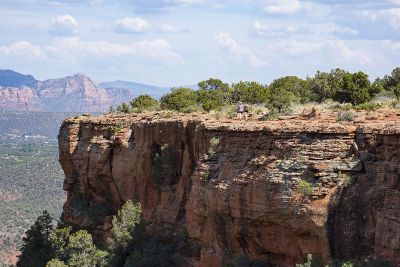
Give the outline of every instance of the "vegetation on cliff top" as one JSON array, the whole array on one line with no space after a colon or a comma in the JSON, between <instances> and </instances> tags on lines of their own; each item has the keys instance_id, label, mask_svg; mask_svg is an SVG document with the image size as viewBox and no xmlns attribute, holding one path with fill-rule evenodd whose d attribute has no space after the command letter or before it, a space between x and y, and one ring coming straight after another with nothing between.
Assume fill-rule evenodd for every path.
<instances>
[{"instance_id":1,"label":"vegetation on cliff top","mask_svg":"<svg viewBox=\"0 0 400 267\"><path fill-rule=\"evenodd\" d=\"M296 104L313 103L322 103L328 101L332 101L342 104L350 103L351 108L369 110L379 108L379 104L371 102L383 97L390 96L400 99L400 68L394 69L391 74L370 82L368 75L361 71L353 73L337 68L329 72L317 72L314 76L301 79L295 76L288 76L276 79L269 85L260 84L256 82L241 81L230 85L218 79L211 78L198 83L198 90L183 87L173 88L171 92L166 94L158 101L146 95L140 96L132 100L129 105L125 103L110 111L128 113L160 109L191 113L196 111L209 112L215 110L220 111L235 104L240 101L267 108L271 114L265 118L273 118L272 114L290 114L291 107Z\"/></svg>"}]
</instances>

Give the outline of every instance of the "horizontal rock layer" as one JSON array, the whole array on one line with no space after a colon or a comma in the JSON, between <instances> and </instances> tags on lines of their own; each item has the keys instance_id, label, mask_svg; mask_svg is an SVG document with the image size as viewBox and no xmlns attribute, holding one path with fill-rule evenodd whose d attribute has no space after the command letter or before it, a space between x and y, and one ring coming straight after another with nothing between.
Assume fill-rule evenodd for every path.
<instances>
[{"instance_id":1,"label":"horizontal rock layer","mask_svg":"<svg viewBox=\"0 0 400 267\"><path fill-rule=\"evenodd\" d=\"M65 120L61 128L59 137L60 161L65 173L64 189L69 192L64 208L64 219L92 229L98 239L105 241L110 232L112 217L126 200L132 199L141 203L145 220L156 226L166 225L186 230L191 238L198 239L201 245L201 257L196 261L198 266L221 266L228 255L247 255L252 259L273 266L289 266L304 261L308 253L326 263L332 259L344 260L370 257L400 264L400 211L399 169L400 133L395 122L374 124L346 124L292 120L276 122L249 122L243 125L199 119L171 118L158 120L154 114L146 117L121 116L83 117Z\"/></svg>"}]
</instances>

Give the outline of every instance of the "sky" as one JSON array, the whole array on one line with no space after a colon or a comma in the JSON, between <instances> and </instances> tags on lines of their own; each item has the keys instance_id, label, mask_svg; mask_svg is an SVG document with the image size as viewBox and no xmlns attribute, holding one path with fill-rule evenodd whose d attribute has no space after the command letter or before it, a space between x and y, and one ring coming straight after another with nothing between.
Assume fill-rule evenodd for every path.
<instances>
[{"instance_id":1,"label":"sky","mask_svg":"<svg viewBox=\"0 0 400 267\"><path fill-rule=\"evenodd\" d=\"M85 0L0 0L0 68L13 70L31 75L41 80L83 73L97 82L123 80L139 82L162 86L189 85L213 77L231 83L243 80L270 83L273 79L289 75L295 75L303 78L314 75L317 70L326 71L339 67L352 72L361 70L370 75L371 80L389 73L396 67L400 67L400 0L318 0L312 1L302 0Z\"/></svg>"}]
</instances>

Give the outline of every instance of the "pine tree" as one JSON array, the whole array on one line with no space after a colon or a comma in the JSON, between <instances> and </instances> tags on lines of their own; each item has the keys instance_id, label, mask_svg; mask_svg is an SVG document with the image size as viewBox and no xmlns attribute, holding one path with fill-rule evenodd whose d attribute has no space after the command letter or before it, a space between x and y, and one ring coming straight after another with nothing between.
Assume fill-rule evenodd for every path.
<instances>
[{"instance_id":1,"label":"pine tree","mask_svg":"<svg viewBox=\"0 0 400 267\"><path fill-rule=\"evenodd\" d=\"M51 246L49 241L49 237L53 229L52 218L49 213L45 210L36 220L32 226L25 232L26 236L22 239L23 243L20 249L21 254L17 263L17 267L40 267L45 266L47 262L51 257Z\"/></svg>"}]
</instances>

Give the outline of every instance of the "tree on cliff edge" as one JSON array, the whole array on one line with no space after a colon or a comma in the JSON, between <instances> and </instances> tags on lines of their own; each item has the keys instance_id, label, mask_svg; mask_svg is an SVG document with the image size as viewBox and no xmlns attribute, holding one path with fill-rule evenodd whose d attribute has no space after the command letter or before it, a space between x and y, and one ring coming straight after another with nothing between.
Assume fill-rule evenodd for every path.
<instances>
[{"instance_id":1,"label":"tree on cliff edge","mask_svg":"<svg viewBox=\"0 0 400 267\"><path fill-rule=\"evenodd\" d=\"M25 232L26 236L22 239L23 243L20 249L21 254L17 263L17 267L45 266L47 262L51 257L51 253L52 249L49 240L50 235L53 230L52 218L46 210L39 216L31 227Z\"/></svg>"}]
</instances>

